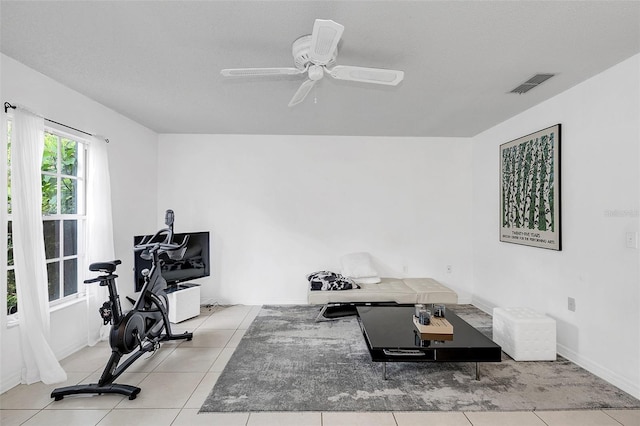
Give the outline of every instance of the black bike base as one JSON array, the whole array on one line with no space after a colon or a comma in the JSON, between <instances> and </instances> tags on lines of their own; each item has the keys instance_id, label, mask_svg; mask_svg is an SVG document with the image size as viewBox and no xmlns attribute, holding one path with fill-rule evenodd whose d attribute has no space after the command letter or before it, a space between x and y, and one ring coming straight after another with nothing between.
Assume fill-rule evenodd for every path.
<instances>
[{"instance_id":1,"label":"black bike base","mask_svg":"<svg viewBox=\"0 0 640 426\"><path fill-rule=\"evenodd\" d=\"M92 384L84 384L65 387L54 389L51 394L51 397L57 401L61 400L66 396L76 394L102 394L113 393L128 396L129 400L133 400L141 390L141 388L129 385L113 383L102 386L100 386L96 383Z\"/></svg>"},{"instance_id":2,"label":"black bike base","mask_svg":"<svg viewBox=\"0 0 640 426\"><path fill-rule=\"evenodd\" d=\"M185 332L181 334L173 334L170 329L169 331L161 336L160 341L175 340L180 340L184 339L187 341L191 341L193 337L193 333L191 332Z\"/></svg>"}]
</instances>

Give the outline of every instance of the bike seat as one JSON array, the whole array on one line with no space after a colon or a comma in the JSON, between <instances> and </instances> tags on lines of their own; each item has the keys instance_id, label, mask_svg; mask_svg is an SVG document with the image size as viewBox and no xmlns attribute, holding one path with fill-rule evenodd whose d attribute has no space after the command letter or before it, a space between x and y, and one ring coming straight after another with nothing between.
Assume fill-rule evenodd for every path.
<instances>
[{"instance_id":1,"label":"bike seat","mask_svg":"<svg viewBox=\"0 0 640 426\"><path fill-rule=\"evenodd\" d=\"M116 269L117 265L121 264L121 260L112 260L114 261L106 262L100 262L92 263L89 267L90 271L97 271L109 273L113 273Z\"/></svg>"}]
</instances>

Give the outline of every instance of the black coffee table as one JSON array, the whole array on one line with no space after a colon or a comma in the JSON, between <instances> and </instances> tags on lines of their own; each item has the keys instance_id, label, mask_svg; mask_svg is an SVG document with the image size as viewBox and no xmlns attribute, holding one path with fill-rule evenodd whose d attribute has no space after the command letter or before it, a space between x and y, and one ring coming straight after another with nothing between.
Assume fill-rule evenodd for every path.
<instances>
[{"instance_id":1,"label":"black coffee table","mask_svg":"<svg viewBox=\"0 0 640 426\"><path fill-rule=\"evenodd\" d=\"M358 320L360 325L373 362L383 362L383 377L386 381L386 362L476 362L476 380L479 380L479 362L501 362L501 347L455 314L450 308L446 310L445 317L453 326L454 331L452 340L421 340L413 324L414 307L398 305L392 306L357 306Z\"/></svg>"}]
</instances>

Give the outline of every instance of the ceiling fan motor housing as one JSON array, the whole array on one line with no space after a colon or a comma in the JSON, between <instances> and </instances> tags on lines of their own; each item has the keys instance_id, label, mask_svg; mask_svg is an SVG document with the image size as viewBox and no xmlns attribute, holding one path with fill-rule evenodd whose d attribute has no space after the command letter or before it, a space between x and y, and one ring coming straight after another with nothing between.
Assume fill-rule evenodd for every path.
<instances>
[{"instance_id":1,"label":"ceiling fan motor housing","mask_svg":"<svg viewBox=\"0 0 640 426\"><path fill-rule=\"evenodd\" d=\"M292 47L292 52L296 68L302 71L306 70L308 66L313 64L309 56L312 35L306 35L300 37L293 42ZM330 67L336 65L337 47L333 53L331 60L324 66Z\"/></svg>"}]
</instances>

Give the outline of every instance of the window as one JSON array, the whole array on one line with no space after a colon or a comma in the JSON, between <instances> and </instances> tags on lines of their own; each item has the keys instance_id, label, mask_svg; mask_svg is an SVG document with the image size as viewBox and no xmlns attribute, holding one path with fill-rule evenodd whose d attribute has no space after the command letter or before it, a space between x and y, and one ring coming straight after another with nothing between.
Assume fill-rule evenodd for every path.
<instances>
[{"instance_id":1,"label":"window","mask_svg":"<svg viewBox=\"0 0 640 426\"><path fill-rule=\"evenodd\" d=\"M42 162L42 203L43 235L47 268L49 301L54 304L77 296L80 291L78 280L81 275L79 270L82 266L82 242L85 217L85 185L86 143L80 139L48 127L45 132L44 150ZM10 167L8 178L8 197L7 286L7 314L17 313L17 298L13 254ZM10 165L11 121L8 125L8 161Z\"/></svg>"}]
</instances>

